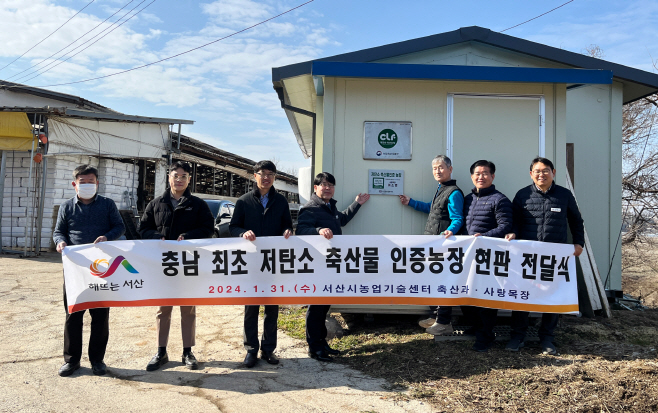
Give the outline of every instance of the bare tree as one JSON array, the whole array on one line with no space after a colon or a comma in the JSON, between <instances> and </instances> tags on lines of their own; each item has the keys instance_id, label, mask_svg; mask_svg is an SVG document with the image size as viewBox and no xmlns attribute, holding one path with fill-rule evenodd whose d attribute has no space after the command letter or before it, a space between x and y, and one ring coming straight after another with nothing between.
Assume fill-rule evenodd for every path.
<instances>
[{"instance_id":1,"label":"bare tree","mask_svg":"<svg viewBox=\"0 0 658 413\"><path fill-rule=\"evenodd\" d=\"M623 223L624 231L622 239L623 252L622 257L622 271L627 272L642 271L647 268L654 273L658 271L658 263L653 256L658 240L658 94L654 94L623 106L622 139L622 179ZM657 61L653 65L658 69Z\"/></svg>"},{"instance_id":2,"label":"bare tree","mask_svg":"<svg viewBox=\"0 0 658 413\"><path fill-rule=\"evenodd\" d=\"M641 262L658 271L658 263L642 260L638 261L638 257L642 257L649 247L657 242L658 226L658 94L654 94L623 106L622 118L622 235L621 239L624 250L622 261L622 270L637 266ZM600 59L604 57L604 51L597 45L592 44L583 50L583 54ZM658 71L658 60L652 64Z\"/></svg>"},{"instance_id":3,"label":"bare tree","mask_svg":"<svg viewBox=\"0 0 658 413\"><path fill-rule=\"evenodd\" d=\"M622 181L625 233L622 239L623 244L639 241L648 235L655 235L658 227L658 93L623 106L622 140L622 165L623 170Z\"/></svg>"}]
</instances>

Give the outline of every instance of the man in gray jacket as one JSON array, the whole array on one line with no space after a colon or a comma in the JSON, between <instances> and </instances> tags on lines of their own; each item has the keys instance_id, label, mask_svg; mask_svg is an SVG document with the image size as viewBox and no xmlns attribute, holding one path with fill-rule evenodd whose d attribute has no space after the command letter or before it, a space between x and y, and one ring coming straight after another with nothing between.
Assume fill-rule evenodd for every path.
<instances>
[{"instance_id":1,"label":"man in gray jacket","mask_svg":"<svg viewBox=\"0 0 658 413\"><path fill-rule=\"evenodd\" d=\"M125 231L123 221L113 200L97 194L99 182L97 169L89 165L80 165L73 172L74 180L72 184L76 192L75 196L60 205L53 237L58 252L62 253L66 246L88 244L115 240L122 236ZM80 367L80 361L82 353L82 336L84 311L69 313L65 285L63 298L66 314L64 333L64 365L58 370L61 377L69 376ZM104 375L107 367L103 361L109 335L109 308L97 308L88 310L92 319L88 353L93 373L97 375Z\"/></svg>"},{"instance_id":2,"label":"man in gray jacket","mask_svg":"<svg viewBox=\"0 0 658 413\"><path fill-rule=\"evenodd\" d=\"M300 210L296 235L320 235L329 240L335 235L342 235L341 227L346 225L356 214L362 205L370 198L369 194L358 194L352 204L344 211L337 211L336 202L333 198L336 182L334 176L327 172L322 172L314 178L314 192L311 196L311 200ZM325 318L331 305L309 305L306 315L306 336L309 347L309 356L317 360L328 362L333 360L329 355L339 355L339 351L331 348L326 341L327 330L325 324Z\"/></svg>"}]
</instances>

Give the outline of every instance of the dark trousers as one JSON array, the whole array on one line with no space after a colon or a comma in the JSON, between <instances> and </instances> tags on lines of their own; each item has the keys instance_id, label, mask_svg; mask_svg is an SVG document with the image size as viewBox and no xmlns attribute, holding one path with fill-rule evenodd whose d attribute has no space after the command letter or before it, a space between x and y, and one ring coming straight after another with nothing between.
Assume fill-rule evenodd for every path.
<instances>
[{"instance_id":1,"label":"dark trousers","mask_svg":"<svg viewBox=\"0 0 658 413\"><path fill-rule=\"evenodd\" d=\"M260 347L261 351L271 352L275 350L277 343L277 324L279 308L278 305L264 305L265 311L263 332L259 347L258 332L258 318L260 305L247 305L245 308L243 337L245 350L250 353L257 353Z\"/></svg>"},{"instance_id":2,"label":"dark trousers","mask_svg":"<svg viewBox=\"0 0 658 413\"><path fill-rule=\"evenodd\" d=\"M524 340L529 323L529 312L513 311L511 319L511 327L512 329L511 338L517 338L522 341ZM542 321L538 333L540 341L553 341L554 337L554 331L557 325L559 318L559 314L545 313L542 316Z\"/></svg>"},{"instance_id":3,"label":"dark trousers","mask_svg":"<svg viewBox=\"0 0 658 413\"><path fill-rule=\"evenodd\" d=\"M452 306L440 306L436 309L437 313L436 322L440 324L449 324L451 323L452 313Z\"/></svg>"},{"instance_id":4,"label":"dark trousers","mask_svg":"<svg viewBox=\"0 0 658 413\"><path fill-rule=\"evenodd\" d=\"M67 363L77 363L81 360L83 343L83 318L85 311L78 311L69 315L68 310L66 291L64 286L64 303L66 314L66 318L64 330L64 361ZM109 308L98 308L89 310L91 318L91 327L88 354L90 362L98 362L103 361L109 336Z\"/></svg>"},{"instance_id":5,"label":"dark trousers","mask_svg":"<svg viewBox=\"0 0 658 413\"><path fill-rule=\"evenodd\" d=\"M331 306L329 305L309 305L306 314L306 337L310 352L315 352L323 350L325 345L327 345L326 339L327 331L325 322L326 316Z\"/></svg>"},{"instance_id":6,"label":"dark trousers","mask_svg":"<svg viewBox=\"0 0 658 413\"><path fill-rule=\"evenodd\" d=\"M474 326L476 330L475 331L476 341L484 343L491 343L495 341L495 335L493 331L496 323L497 315L497 309L469 307L475 309L475 314L476 314Z\"/></svg>"},{"instance_id":7,"label":"dark trousers","mask_svg":"<svg viewBox=\"0 0 658 413\"><path fill-rule=\"evenodd\" d=\"M469 306L461 306L461 310L465 318L472 324L475 331L476 340L486 343L494 342L495 338L495 334L493 332L497 317L497 309L493 309ZM437 309L437 323L442 324L448 324L451 322L453 306L444 306Z\"/></svg>"}]
</instances>

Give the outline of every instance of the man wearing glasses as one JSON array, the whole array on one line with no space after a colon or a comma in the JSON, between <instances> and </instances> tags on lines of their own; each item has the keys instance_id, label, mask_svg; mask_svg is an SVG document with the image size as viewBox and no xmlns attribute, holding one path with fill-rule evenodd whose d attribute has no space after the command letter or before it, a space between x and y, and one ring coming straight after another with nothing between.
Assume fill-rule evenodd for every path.
<instances>
[{"instance_id":1,"label":"man wearing glasses","mask_svg":"<svg viewBox=\"0 0 658 413\"><path fill-rule=\"evenodd\" d=\"M151 201L147 206L140 222L139 231L142 239L174 240L179 241L212 237L214 226L214 218L206 202L197 197L192 196L188 186L190 182L192 169L190 165L179 161L171 165L169 176L169 188L160 196ZM147 365L146 370L153 371L158 369L169 361L166 349L171 323L172 306L160 306L156 316L156 326L158 341L158 352ZM183 347L182 363L189 369L198 369L197 361L191 350L195 342L196 306L180 306Z\"/></svg>"},{"instance_id":2,"label":"man wearing glasses","mask_svg":"<svg viewBox=\"0 0 658 413\"><path fill-rule=\"evenodd\" d=\"M568 244L568 228L571 232L576 257L582 253L584 242L584 224L573 194L567 189L554 183L556 171L552 162L546 158L538 157L531 162L529 174L534 183L518 191L513 201L513 232L504 236L508 240L518 239ZM511 323L512 329L511 339L505 348L509 351L518 352L524 345L524 341L528 325L529 312L513 311ZM540 345L544 354L557 355L557 351L553 343L553 334L558 321L558 314L544 313L539 333Z\"/></svg>"},{"instance_id":3,"label":"man wearing glasses","mask_svg":"<svg viewBox=\"0 0 658 413\"><path fill-rule=\"evenodd\" d=\"M255 241L257 237L266 236L282 236L287 240L292 234L292 221L287 199L276 191L273 185L276 177L276 167L273 162L265 160L257 163L254 167L254 178L256 182L256 188L252 191L245 194L237 200L232 218L229 225L229 231L233 237L241 237L250 241ZM261 351L260 358L271 364L278 364L279 360L273 355L277 342L277 335L278 305L265 305L265 311L263 333L259 346L258 333L258 323L259 305L246 305L244 319L244 346L247 354L244 360L244 365L250 368L256 365L259 347Z\"/></svg>"},{"instance_id":4,"label":"man wearing glasses","mask_svg":"<svg viewBox=\"0 0 658 413\"><path fill-rule=\"evenodd\" d=\"M300 210L296 235L321 235L327 239L331 239L335 235L342 235L341 227L346 225L356 214L364 203L370 198L369 194L358 194L352 204L344 211L337 211L336 202L333 198L336 182L334 176L327 172L322 172L314 178L314 192L311 196L311 200ZM309 356L319 361L330 362L334 359L330 356L341 354L338 350L332 349L326 341L327 332L325 320L330 305L309 305L306 315L306 336L309 347Z\"/></svg>"}]
</instances>

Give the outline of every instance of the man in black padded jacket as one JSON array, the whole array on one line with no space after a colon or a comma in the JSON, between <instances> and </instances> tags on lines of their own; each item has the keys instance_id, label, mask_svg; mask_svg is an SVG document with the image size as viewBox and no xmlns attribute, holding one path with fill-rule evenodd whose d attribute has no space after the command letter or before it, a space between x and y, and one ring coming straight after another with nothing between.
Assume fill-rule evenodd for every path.
<instances>
[{"instance_id":1,"label":"man in black padded jacket","mask_svg":"<svg viewBox=\"0 0 658 413\"><path fill-rule=\"evenodd\" d=\"M147 206L140 222L139 231L142 239L178 240L176 241L207 238L211 238L214 230L214 218L206 202L199 198L191 195L188 185L191 179L191 166L183 162L176 162L171 165L169 176L169 188L160 196L151 201ZM188 369L198 369L197 361L191 350L195 343L196 306L180 306L183 347L182 361ZM158 369L169 361L166 349L170 329L172 306L160 306L156 316L158 343L158 352L147 365L146 370L153 371Z\"/></svg>"},{"instance_id":2,"label":"man in black padded jacket","mask_svg":"<svg viewBox=\"0 0 658 413\"><path fill-rule=\"evenodd\" d=\"M311 196L311 200L300 210L296 235L321 235L330 240L335 235L342 235L341 227L346 225L356 214L360 208L369 198L369 194L358 194L352 204L344 211L337 211L336 202L333 198L336 182L334 176L327 172L322 172L314 178L314 192ZM334 360L329 356L341 354L338 350L332 349L326 341L327 330L325 324L325 317L331 305L309 305L306 315L306 336L309 347L309 356L317 360L328 362Z\"/></svg>"}]
</instances>

